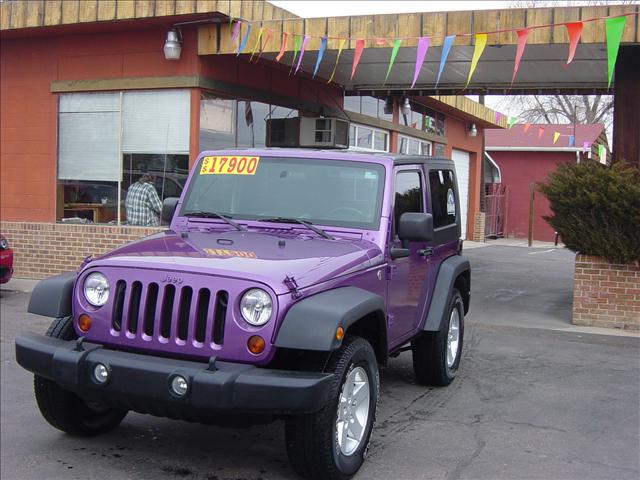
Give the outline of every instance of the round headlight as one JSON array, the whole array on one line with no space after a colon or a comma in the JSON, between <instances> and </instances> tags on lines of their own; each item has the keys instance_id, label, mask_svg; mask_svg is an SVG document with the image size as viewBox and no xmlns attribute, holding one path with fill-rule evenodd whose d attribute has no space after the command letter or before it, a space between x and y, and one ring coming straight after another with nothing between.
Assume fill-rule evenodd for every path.
<instances>
[{"instance_id":1,"label":"round headlight","mask_svg":"<svg viewBox=\"0 0 640 480\"><path fill-rule=\"evenodd\" d=\"M108 281L104 275L98 272L94 272L87 276L84 282L84 294L87 301L92 305L98 307L103 305L107 302L109 295L109 285Z\"/></svg>"},{"instance_id":2,"label":"round headlight","mask_svg":"<svg viewBox=\"0 0 640 480\"><path fill-rule=\"evenodd\" d=\"M250 324L256 326L261 326L268 322L272 313L272 303L271 298L268 293L261 289L256 288L247 291L242 297L240 304L240 308L243 318Z\"/></svg>"}]
</instances>

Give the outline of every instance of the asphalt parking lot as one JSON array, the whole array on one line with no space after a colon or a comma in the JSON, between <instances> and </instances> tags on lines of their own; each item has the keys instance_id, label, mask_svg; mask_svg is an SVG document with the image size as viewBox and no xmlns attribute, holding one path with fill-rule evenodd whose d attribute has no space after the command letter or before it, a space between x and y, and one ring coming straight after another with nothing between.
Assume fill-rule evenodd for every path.
<instances>
[{"instance_id":1,"label":"asphalt parking lot","mask_svg":"<svg viewBox=\"0 0 640 480\"><path fill-rule=\"evenodd\" d=\"M638 337L595 334L570 326L572 254L564 250L490 246L467 250L473 268L471 312L467 319L462 370L452 386L441 389L425 388L414 384L410 353L402 354L381 371L382 394L377 425L367 461L357 479L634 479L640 478L640 341ZM12 339L21 331L44 332L49 320L25 313L29 294L5 290L1 291L1 478L6 479L195 479L218 480L297 479L287 463L281 423L242 429L224 429L130 414L116 431L101 437L86 439L74 438L55 431L39 416L32 394L32 377L15 364Z\"/></svg>"}]
</instances>

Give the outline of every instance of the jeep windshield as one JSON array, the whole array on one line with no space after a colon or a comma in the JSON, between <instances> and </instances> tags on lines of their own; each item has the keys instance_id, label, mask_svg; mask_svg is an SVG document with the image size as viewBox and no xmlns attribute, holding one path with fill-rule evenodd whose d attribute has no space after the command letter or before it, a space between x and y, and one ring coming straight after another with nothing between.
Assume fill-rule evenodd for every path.
<instances>
[{"instance_id":1,"label":"jeep windshield","mask_svg":"<svg viewBox=\"0 0 640 480\"><path fill-rule=\"evenodd\" d=\"M236 220L292 219L292 224L299 220L312 224L373 230L379 228L384 184L384 168L381 164L347 161L274 157L208 156L202 158L196 166L180 214L184 216L187 212L214 212Z\"/></svg>"}]
</instances>

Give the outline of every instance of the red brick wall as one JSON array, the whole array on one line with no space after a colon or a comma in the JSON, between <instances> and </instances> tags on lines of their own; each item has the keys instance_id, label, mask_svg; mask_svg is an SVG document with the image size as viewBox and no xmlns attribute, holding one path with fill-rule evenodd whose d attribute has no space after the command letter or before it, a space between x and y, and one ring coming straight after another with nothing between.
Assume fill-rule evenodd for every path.
<instances>
[{"instance_id":1,"label":"red brick wall","mask_svg":"<svg viewBox=\"0 0 640 480\"><path fill-rule=\"evenodd\" d=\"M488 151L500 168L502 183L509 187L506 228L508 237L527 238L528 234L529 209L530 201L530 183L544 181L548 173L555 171L559 163L571 163L576 161L575 152L537 152L515 151ZM554 241L555 235L554 229L542 218L551 214L548 200L541 193L536 191L534 205L533 239L541 241Z\"/></svg>"},{"instance_id":2,"label":"red brick wall","mask_svg":"<svg viewBox=\"0 0 640 480\"><path fill-rule=\"evenodd\" d=\"M86 255L100 255L126 243L163 230L158 228L93 225L78 225L43 223L11 222L2 221L0 225L0 229L7 238L14 253L14 277L23 278L40 279L66 271L76 270Z\"/></svg>"},{"instance_id":3,"label":"red brick wall","mask_svg":"<svg viewBox=\"0 0 640 480\"><path fill-rule=\"evenodd\" d=\"M610 327L628 330L640 330L640 266L631 264L627 265L612 264L599 257L577 254L575 265L573 303L573 324L601 327Z\"/></svg>"}]
</instances>

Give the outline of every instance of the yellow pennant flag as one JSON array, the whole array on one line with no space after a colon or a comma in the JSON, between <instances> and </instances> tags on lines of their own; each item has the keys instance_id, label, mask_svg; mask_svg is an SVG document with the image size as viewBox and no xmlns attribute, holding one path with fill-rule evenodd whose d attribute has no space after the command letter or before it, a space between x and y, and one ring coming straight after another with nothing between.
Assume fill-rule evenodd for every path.
<instances>
[{"instance_id":1,"label":"yellow pennant flag","mask_svg":"<svg viewBox=\"0 0 640 480\"><path fill-rule=\"evenodd\" d=\"M331 83L335 75L339 60L341 53L346 42L346 39L340 39L339 45L339 49L337 55L334 67L331 75L327 83Z\"/></svg>"},{"instance_id":2,"label":"yellow pennant flag","mask_svg":"<svg viewBox=\"0 0 640 480\"><path fill-rule=\"evenodd\" d=\"M467 88L474 72L480 57L482 54L487 42L487 33L478 33L474 35L475 39L475 46L471 64L465 88Z\"/></svg>"},{"instance_id":3,"label":"yellow pennant flag","mask_svg":"<svg viewBox=\"0 0 640 480\"><path fill-rule=\"evenodd\" d=\"M558 140L560 136L560 133L558 132L554 132L553 139L553 144L555 144Z\"/></svg>"}]
</instances>

